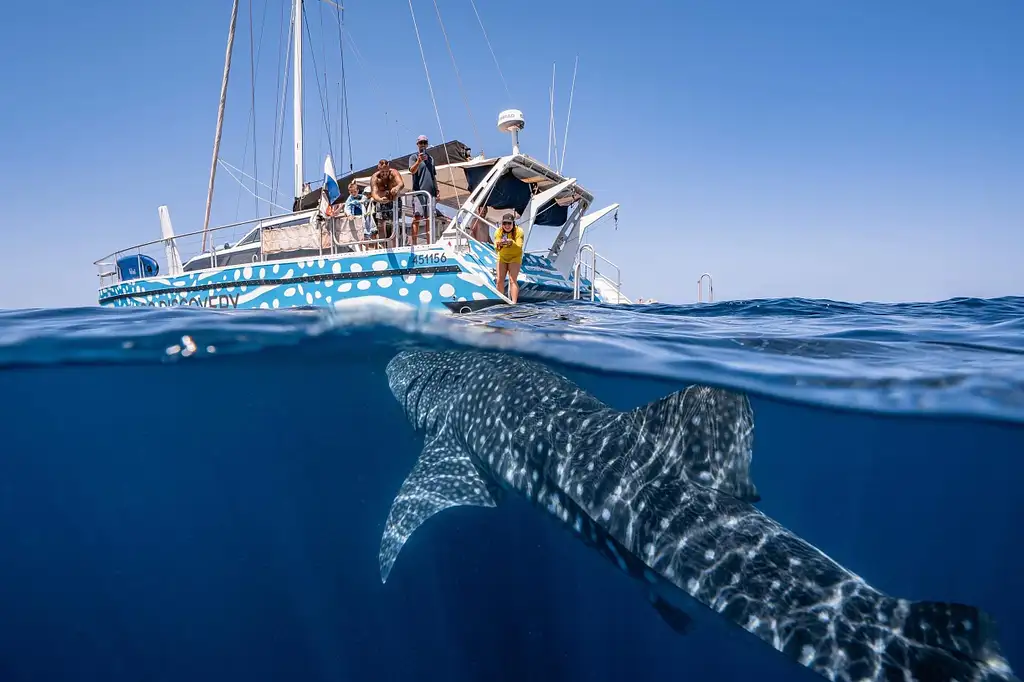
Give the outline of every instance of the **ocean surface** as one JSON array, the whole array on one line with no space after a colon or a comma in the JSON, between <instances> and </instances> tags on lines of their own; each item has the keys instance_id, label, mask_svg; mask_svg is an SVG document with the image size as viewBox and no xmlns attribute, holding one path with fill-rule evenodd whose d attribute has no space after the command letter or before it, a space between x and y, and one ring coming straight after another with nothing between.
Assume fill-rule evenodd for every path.
<instances>
[{"instance_id":1,"label":"ocean surface","mask_svg":"<svg viewBox=\"0 0 1024 682\"><path fill-rule=\"evenodd\" d=\"M461 318L438 318L379 308L239 312L183 309L0 310L0 681L343 680L540 680L601 681L821 680L741 630L699 629L684 637L666 626L634 582L528 503L510 498L494 509L463 507L442 511L413 533L384 585L377 556L388 509L423 446L389 389L384 367L401 349L479 347L538 359L606 403L627 411L694 383L747 392L755 419L752 476L762 497L757 507L879 589L906 599L960 602L979 606L995 618L1004 654L1018 674L1024 669L1024 596L1021 567L1024 511L1024 298L889 305L787 299L680 306L602 306L580 303L497 308Z\"/></svg>"}]
</instances>

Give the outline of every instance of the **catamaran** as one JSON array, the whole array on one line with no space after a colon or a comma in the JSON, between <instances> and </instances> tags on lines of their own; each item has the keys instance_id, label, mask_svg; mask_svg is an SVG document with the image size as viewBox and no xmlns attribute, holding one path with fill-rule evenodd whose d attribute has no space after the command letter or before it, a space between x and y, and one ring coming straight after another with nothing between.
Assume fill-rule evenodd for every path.
<instances>
[{"instance_id":1,"label":"catamaran","mask_svg":"<svg viewBox=\"0 0 1024 682\"><path fill-rule=\"evenodd\" d=\"M574 178L520 151L519 135L526 125L523 113L513 108L499 113L497 128L511 137L512 153L498 157L470 156L470 149L456 138L425 150L435 162L438 196L414 190L406 156L393 158L389 165L400 172L406 188L393 202L394 235L378 239L366 226L381 208L370 202L360 216L345 208L340 189L354 183L360 191L369 186L375 166L335 178L331 156L326 157L322 185L313 191L303 178L302 81L303 0L293 0L290 28L293 51L294 202L291 211L176 236L166 206L158 207L162 238L121 249L95 262L99 270L99 305L119 307L186 306L233 309L343 306L373 300L448 313L469 313L485 307L512 302L496 281L496 255L488 237L493 237L502 214L512 211L524 233L526 246L519 278L519 302L580 299L609 303L631 303L622 293L620 268L598 254L587 240L587 232L606 215L617 217L618 203L590 212L595 196ZM206 215L209 219L238 0L234 2ZM419 225L426 239L413 239L413 207L424 207ZM179 244L202 240L195 253L183 261ZM222 235L243 235L216 246Z\"/></svg>"}]
</instances>

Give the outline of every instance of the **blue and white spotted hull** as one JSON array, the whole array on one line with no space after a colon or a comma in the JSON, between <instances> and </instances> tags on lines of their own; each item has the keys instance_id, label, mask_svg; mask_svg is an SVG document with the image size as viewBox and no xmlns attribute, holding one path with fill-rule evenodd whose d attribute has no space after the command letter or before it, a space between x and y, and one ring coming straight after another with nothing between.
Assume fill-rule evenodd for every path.
<instances>
[{"instance_id":1,"label":"blue and white spotted hull","mask_svg":"<svg viewBox=\"0 0 1024 682\"><path fill-rule=\"evenodd\" d=\"M459 303L501 301L491 281L469 273L457 256L442 247L399 249L339 255L320 258L257 263L199 271L168 278L147 278L128 281L100 289L99 304L114 307L137 306L159 307L178 306L237 309L272 309L304 306L327 307L364 297L380 297L417 307L447 311Z\"/></svg>"},{"instance_id":2,"label":"blue and white spotted hull","mask_svg":"<svg viewBox=\"0 0 1024 682\"><path fill-rule=\"evenodd\" d=\"M573 296L573 282L560 273L549 258L535 254L525 253L518 281L520 289L519 302L535 302L555 300L571 300ZM485 278L493 285L495 281L494 269L497 261L493 246L470 239L468 252L462 256L468 270ZM591 284L589 280L581 277L581 295L589 301ZM602 302L601 297L595 292L594 301Z\"/></svg>"},{"instance_id":3,"label":"blue and white spotted hull","mask_svg":"<svg viewBox=\"0 0 1024 682\"><path fill-rule=\"evenodd\" d=\"M376 297L407 305L442 312L465 312L504 302L495 287L493 248L473 241L469 250L461 254L441 245L258 263L190 272L174 277L142 278L119 283L99 289L99 305L117 307L161 307L184 306L227 309L273 309L304 306L333 307L358 299ZM572 287L545 259L528 255L525 259L519 281L521 288L520 301L572 298Z\"/></svg>"}]
</instances>

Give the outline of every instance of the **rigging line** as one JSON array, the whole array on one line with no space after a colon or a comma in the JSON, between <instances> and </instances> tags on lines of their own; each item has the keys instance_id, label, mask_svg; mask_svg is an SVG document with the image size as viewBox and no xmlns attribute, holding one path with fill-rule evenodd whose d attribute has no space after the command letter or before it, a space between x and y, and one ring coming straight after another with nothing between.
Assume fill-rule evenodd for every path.
<instances>
[{"instance_id":1,"label":"rigging line","mask_svg":"<svg viewBox=\"0 0 1024 682\"><path fill-rule=\"evenodd\" d=\"M466 107L469 118L474 131L474 139L477 144L477 149L482 149L482 143L471 109L461 78L453 52L443 23L437 2L437 0L433 0L433 2L444 39L453 64L453 68L455 72L459 89Z\"/></svg>"},{"instance_id":2,"label":"rigging line","mask_svg":"<svg viewBox=\"0 0 1024 682\"><path fill-rule=\"evenodd\" d=\"M294 37L290 28L293 23L290 18L289 22L288 41L286 46L285 65L285 69L283 77L283 87L281 91L281 96L279 112L280 117L279 138L274 141L275 147L277 154L277 166L273 180L275 202L279 191L279 186L280 174L283 162L284 127L285 111L288 87L290 81L291 75L292 41Z\"/></svg>"},{"instance_id":3,"label":"rigging line","mask_svg":"<svg viewBox=\"0 0 1024 682\"><path fill-rule=\"evenodd\" d=\"M569 126L575 83L578 64L578 55L577 53L575 63L572 84L570 94L567 116L565 132L563 135L562 153L558 171L561 174L564 163L565 152L566 150Z\"/></svg>"},{"instance_id":4,"label":"rigging line","mask_svg":"<svg viewBox=\"0 0 1024 682\"><path fill-rule=\"evenodd\" d=\"M346 31L344 35L352 48L361 69L360 73L364 73L368 76L367 80L379 106L384 110L387 123L387 105L381 95L375 79L372 75L375 70L368 68L356 44L351 32ZM396 123L404 130L412 136L412 131L402 124L396 119Z\"/></svg>"},{"instance_id":5,"label":"rigging line","mask_svg":"<svg viewBox=\"0 0 1024 682\"><path fill-rule=\"evenodd\" d=\"M326 42L324 39L323 16L323 2L317 3L318 9L319 25L320 31L322 59L324 64L324 92L326 125L328 130L328 136L330 140L330 125L331 117L329 88L328 69L328 62L326 58ZM322 152L322 140L321 138L320 147Z\"/></svg>"},{"instance_id":6,"label":"rigging line","mask_svg":"<svg viewBox=\"0 0 1024 682\"><path fill-rule=\"evenodd\" d=\"M275 204L269 200L258 196L258 195L247 187L232 171L226 164L218 159L218 162L225 165L225 172L239 183L241 187L254 196L258 201L262 201L286 212L289 212L289 209ZM205 246L203 248L205 252Z\"/></svg>"},{"instance_id":7,"label":"rigging line","mask_svg":"<svg viewBox=\"0 0 1024 682\"><path fill-rule=\"evenodd\" d=\"M352 171L353 167L353 158L351 136L351 124L348 105L348 98L343 45L344 32L343 15L340 6L336 5L336 12L339 31L339 48L341 72L341 81L340 85L341 93L342 110L339 116L342 126L340 135L347 133L348 146L349 170ZM344 144L343 139L338 141L344 151ZM344 164L342 158L342 171Z\"/></svg>"},{"instance_id":8,"label":"rigging line","mask_svg":"<svg viewBox=\"0 0 1024 682\"><path fill-rule=\"evenodd\" d=\"M278 151L277 147L278 131L281 121L275 111L275 121L272 142L271 178L273 183L276 174L276 170L278 162ZM275 102L282 97L281 88L282 75L281 71L282 53L278 51L278 63L276 75L277 81L277 86L275 98ZM278 44L279 46L285 42L283 35L285 33L284 12L285 3L281 3L281 33ZM290 48L290 32L288 37L289 43L286 53ZM272 195L276 199L277 192L275 188Z\"/></svg>"},{"instance_id":9,"label":"rigging line","mask_svg":"<svg viewBox=\"0 0 1024 682\"><path fill-rule=\"evenodd\" d=\"M202 247L205 252L207 235L210 217L219 149L222 131L225 105L237 16L239 0L233 0L225 64L219 103L213 154L204 219Z\"/></svg>"},{"instance_id":10,"label":"rigging line","mask_svg":"<svg viewBox=\"0 0 1024 682\"><path fill-rule=\"evenodd\" d=\"M244 137L246 141L242 158L242 163L244 167L248 152L248 134L251 127L253 132L254 171L256 167L256 136L254 114L255 110L254 95L254 83L255 77L253 70L258 73L258 69L266 18L268 0L264 0L263 13L261 20L261 29L254 61L252 45L254 38L252 18L252 0L249 0L250 58L252 101L248 116L246 133ZM239 190L236 200L236 221L240 212L241 190Z\"/></svg>"},{"instance_id":11,"label":"rigging line","mask_svg":"<svg viewBox=\"0 0 1024 682\"><path fill-rule=\"evenodd\" d=\"M253 39L254 35L252 15L252 6L253 0L249 0L250 54L250 79L251 101L251 116L253 139L253 156L254 180L258 179L258 152L256 138L255 99L255 79L256 59L254 56L254 50ZM258 197L255 204L256 216L259 217L260 210L259 201ZM260 43L262 43L262 30Z\"/></svg>"},{"instance_id":12,"label":"rigging line","mask_svg":"<svg viewBox=\"0 0 1024 682\"><path fill-rule=\"evenodd\" d=\"M448 166L452 184L455 188L456 202L461 205L458 188L451 165L451 161L442 126L439 112L434 94L421 39L412 3L412 0L408 0L408 3L421 56L421 60L425 71L428 88L434 109Z\"/></svg>"},{"instance_id":13,"label":"rigging line","mask_svg":"<svg viewBox=\"0 0 1024 682\"><path fill-rule=\"evenodd\" d=\"M244 170L228 162L221 158L218 158L218 163L238 173L248 179L252 180L257 184L273 192L274 188L266 183L259 181L251 175L247 174Z\"/></svg>"},{"instance_id":14,"label":"rigging line","mask_svg":"<svg viewBox=\"0 0 1024 682\"><path fill-rule=\"evenodd\" d=\"M512 98L508 87L497 59L496 55L490 42L485 28L476 6L474 0L470 0L472 6L477 19L485 38L485 40L491 53L510 102Z\"/></svg>"},{"instance_id":15,"label":"rigging line","mask_svg":"<svg viewBox=\"0 0 1024 682\"><path fill-rule=\"evenodd\" d=\"M313 60L314 71L314 75L316 79L317 85L318 96L320 100L322 118L326 127L327 123L326 118L324 118L325 109L323 92L320 86L319 74L317 70L317 65L315 59L315 52L311 50L310 54ZM302 24L305 28L308 41L311 45L313 44L306 17L305 6L303 3L302 8ZM333 146L329 128L328 126L327 133L329 151L333 157Z\"/></svg>"},{"instance_id":16,"label":"rigging line","mask_svg":"<svg viewBox=\"0 0 1024 682\"><path fill-rule=\"evenodd\" d=\"M336 90L337 96L337 136L339 140L339 153L338 166L344 173L344 123L345 125L344 115L342 83L339 79ZM341 31L340 18L341 5L334 4L338 30L339 58L339 65L343 58L342 41L343 40Z\"/></svg>"},{"instance_id":17,"label":"rigging line","mask_svg":"<svg viewBox=\"0 0 1024 682\"><path fill-rule=\"evenodd\" d=\"M558 159L558 149L557 132L555 122L555 109L554 105L555 97L555 85L556 63L553 62L552 75L552 83L550 92L549 111L549 151L553 146L553 156L549 161L551 164L551 159Z\"/></svg>"}]
</instances>

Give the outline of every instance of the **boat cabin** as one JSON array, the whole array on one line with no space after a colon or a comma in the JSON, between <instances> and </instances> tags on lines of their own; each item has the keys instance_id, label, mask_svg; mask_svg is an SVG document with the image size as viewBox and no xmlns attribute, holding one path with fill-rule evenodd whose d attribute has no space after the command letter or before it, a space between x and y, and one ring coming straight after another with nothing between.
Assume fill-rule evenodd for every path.
<instances>
[{"instance_id":1,"label":"boat cabin","mask_svg":"<svg viewBox=\"0 0 1024 682\"><path fill-rule=\"evenodd\" d=\"M426 150L435 161L439 194L433 215L424 219L426 235L423 246L443 240L456 248L468 248L472 220L482 218L492 236L503 213L513 211L526 235L526 252L554 259L556 268L568 278L581 236L581 219L594 199L574 178L566 178L541 162L519 153L497 158L469 157L469 148L456 140ZM368 186L376 165L337 179L343 193L325 213L321 187L295 200L293 213L264 218L174 237L167 218L164 239L147 242L98 261L102 285L161 275L168 276L209 269L299 258L323 257L378 248L380 240L370 239L363 228L364 217L347 216L341 209L348 194L347 187L353 180L361 191ZM408 170L408 155L389 161L405 180L406 194L398 199L407 203L397 230L397 247L409 245L406 230L411 222L412 178ZM195 255L182 262L177 252L191 241ZM569 259L559 258L568 244ZM211 236L213 243L194 244ZM487 208L481 216L476 213L480 206Z\"/></svg>"}]
</instances>

